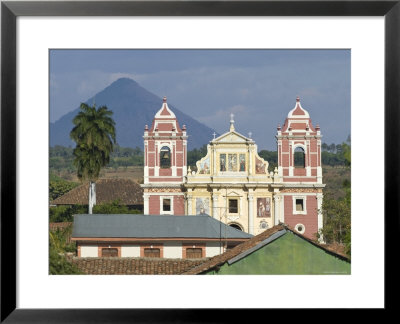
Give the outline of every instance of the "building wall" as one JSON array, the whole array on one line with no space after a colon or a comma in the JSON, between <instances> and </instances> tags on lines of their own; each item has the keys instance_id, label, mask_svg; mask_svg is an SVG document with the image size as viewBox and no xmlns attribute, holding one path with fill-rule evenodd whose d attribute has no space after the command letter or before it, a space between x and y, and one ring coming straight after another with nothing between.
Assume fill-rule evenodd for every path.
<instances>
[{"instance_id":1,"label":"building wall","mask_svg":"<svg viewBox=\"0 0 400 324\"><path fill-rule=\"evenodd\" d=\"M163 258L177 259L186 258L186 248L202 248L203 252L203 257L212 257L224 252L224 250L220 248L220 242L209 241L199 242L193 242L193 243L185 241L184 242L177 240L178 241L173 241L138 243L139 242L127 243L105 243L91 244L79 243L77 244L78 252L78 257L101 257L101 249L109 247L116 248L120 257L143 257L145 247L149 247L160 248L161 256Z\"/></svg>"},{"instance_id":2,"label":"building wall","mask_svg":"<svg viewBox=\"0 0 400 324\"><path fill-rule=\"evenodd\" d=\"M212 257L220 254L223 252L223 248L221 247L219 242L207 242L206 245L206 257Z\"/></svg>"},{"instance_id":3,"label":"building wall","mask_svg":"<svg viewBox=\"0 0 400 324\"><path fill-rule=\"evenodd\" d=\"M90 245L86 246L81 246L80 249L80 256L83 257L98 257L98 246L96 245Z\"/></svg>"},{"instance_id":4,"label":"building wall","mask_svg":"<svg viewBox=\"0 0 400 324\"><path fill-rule=\"evenodd\" d=\"M212 270L207 274L218 274L225 275L230 274L234 275L247 274L267 274L276 275L280 274L299 275L311 274L315 275L320 274L332 275L351 274L351 264L348 262L328 253L290 232L286 234L242 259L230 265L226 263L220 267L219 271Z\"/></svg>"},{"instance_id":5,"label":"building wall","mask_svg":"<svg viewBox=\"0 0 400 324\"><path fill-rule=\"evenodd\" d=\"M164 245L164 258L182 258L182 242L165 242Z\"/></svg>"},{"instance_id":6,"label":"building wall","mask_svg":"<svg viewBox=\"0 0 400 324\"><path fill-rule=\"evenodd\" d=\"M287 195L284 196L284 203L285 223L291 227L297 229L297 226L304 226L304 232L300 233L308 238L315 239L315 235L318 231L318 220L317 199L316 194L303 193L299 192L299 193ZM304 198L305 200L305 209L306 209L304 213L299 213L294 210L294 199L299 197Z\"/></svg>"},{"instance_id":7,"label":"building wall","mask_svg":"<svg viewBox=\"0 0 400 324\"><path fill-rule=\"evenodd\" d=\"M122 245L121 248L121 257L140 257L140 246L138 245Z\"/></svg>"}]
</instances>

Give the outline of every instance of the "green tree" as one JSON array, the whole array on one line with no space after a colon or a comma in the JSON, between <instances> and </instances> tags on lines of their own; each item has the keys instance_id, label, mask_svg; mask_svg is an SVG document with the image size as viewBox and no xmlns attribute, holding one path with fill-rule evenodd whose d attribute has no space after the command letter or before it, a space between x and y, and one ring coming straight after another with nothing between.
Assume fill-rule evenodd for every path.
<instances>
[{"instance_id":1,"label":"green tree","mask_svg":"<svg viewBox=\"0 0 400 324\"><path fill-rule=\"evenodd\" d=\"M198 149L196 148L192 150L187 152L187 163L188 167L190 166L192 170L196 170L197 169L196 164L197 161L206 156L207 152L207 145L205 144L200 148Z\"/></svg>"},{"instance_id":2,"label":"green tree","mask_svg":"<svg viewBox=\"0 0 400 324\"><path fill-rule=\"evenodd\" d=\"M137 210L130 209L125 205L121 205L119 200L115 200L115 201L108 203L100 204L93 207L93 213L96 214L138 214L141 212Z\"/></svg>"},{"instance_id":3,"label":"green tree","mask_svg":"<svg viewBox=\"0 0 400 324\"><path fill-rule=\"evenodd\" d=\"M76 247L75 243L67 243L72 231L72 225L64 229L58 229L55 231L50 231L49 244L49 273L53 275L60 274L79 274L81 273L78 268L69 261L67 259L65 256L66 253L76 251Z\"/></svg>"},{"instance_id":4,"label":"green tree","mask_svg":"<svg viewBox=\"0 0 400 324\"><path fill-rule=\"evenodd\" d=\"M266 161L269 163L268 170L269 172L274 171L275 167L277 167L278 160L278 156L277 151L274 151L262 150L257 154L261 157Z\"/></svg>"},{"instance_id":5,"label":"green tree","mask_svg":"<svg viewBox=\"0 0 400 324\"><path fill-rule=\"evenodd\" d=\"M77 205L68 206L64 205L59 205L61 206L54 206L49 209L50 222L73 222L73 215L78 214L86 214L88 211L87 206Z\"/></svg>"},{"instance_id":6,"label":"green tree","mask_svg":"<svg viewBox=\"0 0 400 324\"><path fill-rule=\"evenodd\" d=\"M324 217L324 224L322 229L319 234L322 234L327 244L328 243L333 243L344 244L346 253L350 256L351 254L351 181L347 179L343 181L342 186L345 192L345 197L341 199L335 199L328 194L325 195L322 206L322 210ZM342 143L342 152L339 154L347 167L350 168L351 164L351 146L346 143Z\"/></svg>"},{"instance_id":7,"label":"green tree","mask_svg":"<svg viewBox=\"0 0 400 324\"><path fill-rule=\"evenodd\" d=\"M96 199L95 181L98 179L101 168L107 165L110 160L110 155L113 150L113 146L116 142L115 127L115 122L111 117L113 113L106 106L102 106L96 109L95 105L92 106L82 103L80 107L80 111L73 120L74 127L69 136L76 142L76 146L73 151L74 159L74 164L77 170L77 176L81 181L85 180L89 180L89 214L92 214L92 209Z\"/></svg>"},{"instance_id":8,"label":"green tree","mask_svg":"<svg viewBox=\"0 0 400 324\"><path fill-rule=\"evenodd\" d=\"M54 180L50 179L49 187L49 191L50 201L51 201L63 195L72 189L79 185L78 183L67 181L60 178L56 180Z\"/></svg>"}]
</instances>

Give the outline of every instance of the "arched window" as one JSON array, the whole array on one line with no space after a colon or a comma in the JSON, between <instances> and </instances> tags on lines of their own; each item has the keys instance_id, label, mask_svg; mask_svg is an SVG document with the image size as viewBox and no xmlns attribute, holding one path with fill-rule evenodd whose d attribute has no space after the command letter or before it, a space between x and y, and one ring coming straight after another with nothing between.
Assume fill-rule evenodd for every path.
<instances>
[{"instance_id":1,"label":"arched window","mask_svg":"<svg viewBox=\"0 0 400 324\"><path fill-rule=\"evenodd\" d=\"M170 149L166 146L165 146L161 148L160 153L160 164L161 168L170 168L171 166L171 156Z\"/></svg>"},{"instance_id":2,"label":"arched window","mask_svg":"<svg viewBox=\"0 0 400 324\"><path fill-rule=\"evenodd\" d=\"M243 229L237 224L233 223L228 225L230 226L241 231L243 231Z\"/></svg>"},{"instance_id":3,"label":"arched window","mask_svg":"<svg viewBox=\"0 0 400 324\"><path fill-rule=\"evenodd\" d=\"M305 153L303 148L301 147L296 147L294 153L294 167L299 168L305 168Z\"/></svg>"}]
</instances>

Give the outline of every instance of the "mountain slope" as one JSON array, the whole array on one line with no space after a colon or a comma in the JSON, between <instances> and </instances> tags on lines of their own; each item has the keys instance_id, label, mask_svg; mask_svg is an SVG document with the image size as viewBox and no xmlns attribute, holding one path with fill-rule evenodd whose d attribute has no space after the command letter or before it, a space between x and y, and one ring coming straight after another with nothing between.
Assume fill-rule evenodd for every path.
<instances>
[{"instance_id":1,"label":"mountain slope","mask_svg":"<svg viewBox=\"0 0 400 324\"><path fill-rule=\"evenodd\" d=\"M116 123L117 143L123 147L143 147L143 137L144 127L146 124L150 127L155 114L161 107L162 103L162 99L142 87L132 79L126 78L122 78L117 80L96 95L85 102L91 106L95 101L97 107L104 105L114 112L113 117ZM189 135L188 144L188 150L198 148L207 143L212 139L212 134L214 130L197 121L184 113L169 103L169 106L175 114L181 127L185 124ZM50 124L50 146L58 145L69 146L73 146L76 144L69 138L69 133L73 127L72 120L80 110L78 108L65 115L55 122Z\"/></svg>"}]
</instances>

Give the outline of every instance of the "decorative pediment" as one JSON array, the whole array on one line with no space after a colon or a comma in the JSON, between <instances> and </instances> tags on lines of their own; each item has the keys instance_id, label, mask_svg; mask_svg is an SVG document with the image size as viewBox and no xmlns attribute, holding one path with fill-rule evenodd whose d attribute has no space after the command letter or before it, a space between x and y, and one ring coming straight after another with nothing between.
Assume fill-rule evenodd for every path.
<instances>
[{"instance_id":1,"label":"decorative pediment","mask_svg":"<svg viewBox=\"0 0 400 324\"><path fill-rule=\"evenodd\" d=\"M215 143L215 142L222 143L227 143L231 142L238 143L245 143L252 140L240 134L235 131L233 131L224 134L212 141Z\"/></svg>"},{"instance_id":2,"label":"decorative pediment","mask_svg":"<svg viewBox=\"0 0 400 324\"><path fill-rule=\"evenodd\" d=\"M227 196L230 197L241 197L242 195L234 191L229 191L231 192L228 192Z\"/></svg>"}]
</instances>

